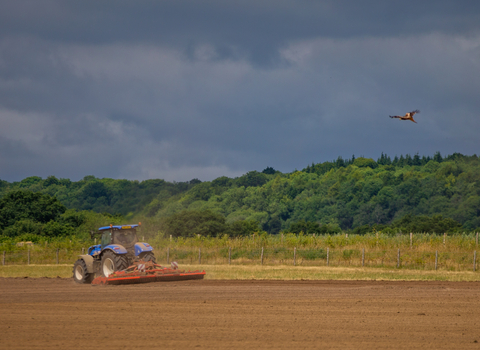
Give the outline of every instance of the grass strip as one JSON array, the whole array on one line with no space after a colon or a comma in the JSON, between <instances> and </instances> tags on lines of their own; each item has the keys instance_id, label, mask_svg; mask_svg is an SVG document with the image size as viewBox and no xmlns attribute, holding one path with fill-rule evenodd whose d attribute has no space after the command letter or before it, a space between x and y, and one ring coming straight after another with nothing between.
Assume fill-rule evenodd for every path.
<instances>
[{"instance_id":1,"label":"grass strip","mask_svg":"<svg viewBox=\"0 0 480 350\"><path fill-rule=\"evenodd\" d=\"M466 271L456 272L448 271L414 270L400 269L333 267L304 267L282 266L245 266L211 265L209 266L188 266L191 270L199 268L207 270L206 279L227 279L248 280L252 279L259 280L397 280L428 281L480 281L480 273Z\"/></svg>"},{"instance_id":2,"label":"grass strip","mask_svg":"<svg viewBox=\"0 0 480 350\"><path fill-rule=\"evenodd\" d=\"M265 266L253 265L181 265L180 269L191 270L205 270L207 273L205 279L246 280L397 280L428 281L480 281L480 273L469 271L454 272L450 271L443 271L397 269L340 267ZM72 278L72 265L8 265L0 267L0 277L49 277Z\"/></svg>"}]
</instances>

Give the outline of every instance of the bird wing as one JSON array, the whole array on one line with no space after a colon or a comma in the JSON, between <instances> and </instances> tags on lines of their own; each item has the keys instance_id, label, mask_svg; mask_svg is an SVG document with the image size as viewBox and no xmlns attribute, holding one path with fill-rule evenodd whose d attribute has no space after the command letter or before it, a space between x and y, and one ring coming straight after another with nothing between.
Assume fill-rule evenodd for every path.
<instances>
[{"instance_id":1,"label":"bird wing","mask_svg":"<svg viewBox=\"0 0 480 350\"><path fill-rule=\"evenodd\" d=\"M405 113L405 116L397 116L399 115L393 116L388 116L391 118L397 118L401 120L410 120L416 123L418 123L413 119L413 115L417 114L415 113L420 113L420 111L418 110L414 110L414 111Z\"/></svg>"}]
</instances>

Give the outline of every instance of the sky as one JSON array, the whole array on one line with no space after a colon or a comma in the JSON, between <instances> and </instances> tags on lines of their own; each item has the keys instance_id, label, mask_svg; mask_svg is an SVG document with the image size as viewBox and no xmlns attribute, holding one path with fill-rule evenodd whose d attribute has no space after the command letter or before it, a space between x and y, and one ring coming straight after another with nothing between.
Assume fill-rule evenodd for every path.
<instances>
[{"instance_id":1,"label":"sky","mask_svg":"<svg viewBox=\"0 0 480 350\"><path fill-rule=\"evenodd\" d=\"M213 0L152 1L98 0L0 0L0 179L12 182L31 176L66 178L76 181L87 175L119 179L142 180L160 178L168 181L211 180L221 176L236 177L254 170L261 171L267 167L286 172L304 169L308 164L361 156L378 159L382 152L392 157L407 154L432 155L438 151L445 155L457 152L468 155L479 154L480 108L480 2L476 0L435 1L341 0L249 0L235 1ZM417 109L422 111L414 117L418 124L390 118Z\"/></svg>"}]
</instances>

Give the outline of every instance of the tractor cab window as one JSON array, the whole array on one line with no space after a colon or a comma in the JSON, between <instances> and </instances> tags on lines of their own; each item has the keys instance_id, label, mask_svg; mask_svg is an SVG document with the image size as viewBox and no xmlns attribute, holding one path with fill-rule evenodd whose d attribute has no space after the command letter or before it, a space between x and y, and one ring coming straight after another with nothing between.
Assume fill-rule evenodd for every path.
<instances>
[{"instance_id":1,"label":"tractor cab window","mask_svg":"<svg viewBox=\"0 0 480 350\"><path fill-rule=\"evenodd\" d=\"M115 233L115 242L113 243L118 244L124 246L130 246L138 242L137 241L136 233L135 229L120 229L122 230L117 230Z\"/></svg>"},{"instance_id":2,"label":"tractor cab window","mask_svg":"<svg viewBox=\"0 0 480 350\"><path fill-rule=\"evenodd\" d=\"M112 243L112 235L111 231L106 231L102 234L101 243L102 249L106 246Z\"/></svg>"}]
</instances>

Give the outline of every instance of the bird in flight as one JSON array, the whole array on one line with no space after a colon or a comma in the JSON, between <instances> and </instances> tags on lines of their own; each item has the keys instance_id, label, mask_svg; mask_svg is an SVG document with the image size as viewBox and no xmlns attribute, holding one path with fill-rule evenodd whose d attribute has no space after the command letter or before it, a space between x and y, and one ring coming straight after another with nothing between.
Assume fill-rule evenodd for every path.
<instances>
[{"instance_id":1,"label":"bird in flight","mask_svg":"<svg viewBox=\"0 0 480 350\"><path fill-rule=\"evenodd\" d=\"M418 123L413 119L413 115L417 114L415 113L420 113L420 111L418 110L414 110L414 111L406 113L405 116L390 116L390 118L397 118L401 120L409 120L413 122Z\"/></svg>"}]
</instances>

